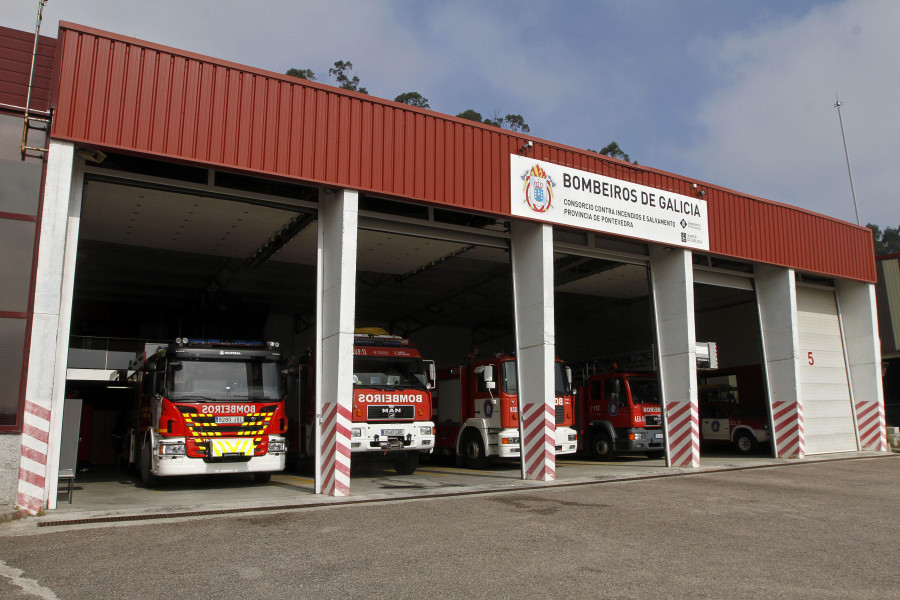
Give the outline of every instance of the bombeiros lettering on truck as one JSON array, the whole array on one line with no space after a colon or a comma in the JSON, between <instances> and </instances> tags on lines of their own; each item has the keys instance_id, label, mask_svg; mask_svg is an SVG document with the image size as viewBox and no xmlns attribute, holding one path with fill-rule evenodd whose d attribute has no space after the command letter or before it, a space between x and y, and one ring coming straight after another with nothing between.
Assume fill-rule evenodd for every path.
<instances>
[{"instance_id":1,"label":"bombeiros lettering on truck","mask_svg":"<svg viewBox=\"0 0 900 600\"><path fill-rule=\"evenodd\" d=\"M154 485L160 477L211 474L250 474L259 482L269 481L272 473L284 470L287 448L287 420L279 363L281 358L275 343L177 338L173 344L148 344L144 352L132 361L125 376L135 389L133 404L124 416L126 426L122 441L122 462L138 471L145 485Z\"/></svg>"},{"instance_id":2,"label":"bombeiros lettering on truck","mask_svg":"<svg viewBox=\"0 0 900 600\"><path fill-rule=\"evenodd\" d=\"M434 446L434 424L432 420L431 392L435 378L434 362L421 358L420 353L408 339L393 335L380 328L362 328L355 331L353 355L353 389L351 401L350 447L351 458L386 457L400 474L411 474L416 470L421 455L431 453ZM291 375L299 378L298 384L290 396L296 397L299 405L296 412L300 417L290 441L291 455L301 459L314 456L316 422L315 405L315 389L316 375L312 369L312 362L309 356Z\"/></svg>"},{"instance_id":3,"label":"bombeiros lettering on truck","mask_svg":"<svg viewBox=\"0 0 900 600\"><path fill-rule=\"evenodd\" d=\"M520 459L522 447L519 430L518 385L515 357L511 354L500 354L491 358L474 360L467 365L439 370L436 405L436 445L440 451L455 456L469 468L482 468L488 465L492 457L500 459ZM555 408L555 455L573 454L577 449L577 435L572 427L574 416L571 370L558 358L553 364L555 379L555 396L548 400Z\"/></svg>"}]
</instances>

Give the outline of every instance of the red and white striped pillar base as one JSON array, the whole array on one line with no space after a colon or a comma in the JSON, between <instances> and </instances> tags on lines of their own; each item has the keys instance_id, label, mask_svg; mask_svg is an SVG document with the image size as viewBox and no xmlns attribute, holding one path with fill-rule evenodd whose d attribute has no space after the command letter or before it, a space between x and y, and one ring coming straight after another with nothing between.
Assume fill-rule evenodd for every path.
<instances>
[{"instance_id":1,"label":"red and white striped pillar base","mask_svg":"<svg viewBox=\"0 0 900 600\"><path fill-rule=\"evenodd\" d=\"M795 401L772 401L772 412L774 428L773 432L775 440L777 458L805 458L804 431L802 404Z\"/></svg>"},{"instance_id":2,"label":"red and white striped pillar base","mask_svg":"<svg viewBox=\"0 0 900 600\"><path fill-rule=\"evenodd\" d=\"M524 451L523 460L523 474L525 479L548 481L556 480L555 465L555 407L547 403L531 404L524 405L522 412L524 438L522 446Z\"/></svg>"},{"instance_id":3,"label":"red and white striped pillar base","mask_svg":"<svg viewBox=\"0 0 900 600\"><path fill-rule=\"evenodd\" d=\"M50 410L33 402L26 401L25 408L24 424L21 441L21 454L18 486L16 500L18 506L28 512L34 514L39 512L46 507L44 500L50 431Z\"/></svg>"},{"instance_id":4,"label":"red and white striped pillar base","mask_svg":"<svg viewBox=\"0 0 900 600\"><path fill-rule=\"evenodd\" d=\"M322 439L322 493L335 496L348 496L350 489L350 458L351 454L349 445L351 416L350 409L335 402L331 402L323 405L323 421L321 429Z\"/></svg>"},{"instance_id":5,"label":"red and white striped pillar base","mask_svg":"<svg viewBox=\"0 0 900 600\"><path fill-rule=\"evenodd\" d=\"M696 468L700 466L699 428L699 421L697 404L690 401L675 401L666 403L667 417L667 443L671 467Z\"/></svg>"},{"instance_id":6,"label":"red and white striped pillar base","mask_svg":"<svg viewBox=\"0 0 900 600\"><path fill-rule=\"evenodd\" d=\"M889 451L887 440L885 415L881 404L878 400L858 401L855 406L860 445L860 450L881 451Z\"/></svg>"}]
</instances>

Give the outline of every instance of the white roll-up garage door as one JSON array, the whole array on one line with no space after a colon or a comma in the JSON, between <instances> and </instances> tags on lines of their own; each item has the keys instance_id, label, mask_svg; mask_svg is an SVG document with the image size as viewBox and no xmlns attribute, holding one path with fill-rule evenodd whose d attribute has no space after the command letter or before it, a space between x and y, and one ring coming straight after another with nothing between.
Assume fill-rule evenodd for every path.
<instances>
[{"instance_id":1,"label":"white roll-up garage door","mask_svg":"<svg viewBox=\"0 0 900 600\"><path fill-rule=\"evenodd\" d=\"M805 451L807 455L858 450L840 326L834 291L798 286L797 293L799 344L803 359L799 374L805 438Z\"/></svg>"}]
</instances>

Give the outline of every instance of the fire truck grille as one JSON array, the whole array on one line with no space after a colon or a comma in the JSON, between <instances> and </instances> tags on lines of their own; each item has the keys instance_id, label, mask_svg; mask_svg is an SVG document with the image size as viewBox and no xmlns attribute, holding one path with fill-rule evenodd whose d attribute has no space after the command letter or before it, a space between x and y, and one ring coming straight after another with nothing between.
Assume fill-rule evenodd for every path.
<instances>
[{"instance_id":1,"label":"fire truck grille","mask_svg":"<svg viewBox=\"0 0 900 600\"><path fill-rule=\"evenodd\" d=\"M661 426L661 419L660 415L646 415L645 418L645 424L648 426Z\"/></svg>"},{"instance_id":2,"label":"fire truck grille","mask_svg":"<svg viewBox=\"0 0 900 600\"><path fill-rule=\"evenodd\" d=\"M564 423L565 419L565 406L555 406L555 423L558 425Z\"/></svg>"},{"instance_id":3,"label":"fire truck grille","mask_svg":"<svg viewBox=\"0 0 900 600\"><path fill-rule=\"evenodd\" d=\"M258 413L251 413L243 415L219 415L197 412L194 407L186 406L177 406L184 417L186 426L193 437L232 437L255 436L264 434L275 413L277 406L263 406Z\"/></svg>"}]
</instances>

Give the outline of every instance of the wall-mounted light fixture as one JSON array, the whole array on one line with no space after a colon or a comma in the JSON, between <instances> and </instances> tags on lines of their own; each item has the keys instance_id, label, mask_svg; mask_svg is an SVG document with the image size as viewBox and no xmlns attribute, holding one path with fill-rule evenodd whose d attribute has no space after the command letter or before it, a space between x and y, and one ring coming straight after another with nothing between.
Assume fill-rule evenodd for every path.
<instances>
[{"instance_id":1,"label":"wall-mounted light fixture","mask_svg":"<svg viewBox=\"0 0 900 600\"><path fill-rule=\"evenodd\" d=\"M520 150L520 153L523 153L528 149L533 147L533 142L529 140L525 141Z\"/></svg>"},{"instance_id":2,"label":"wall-mounted light fixture","mask_svg":"<svg viewBox=\"0 0 900 600\"><path fill-rule=\"evenodd\" d=\"M705 197L706 193L706 191L704 190L699 190L697 193L698 197L702 198Z\"/></svg>"}]
</instances>

